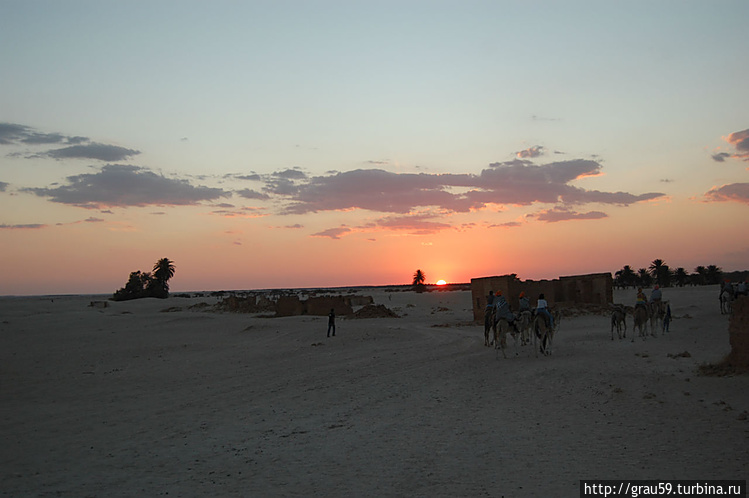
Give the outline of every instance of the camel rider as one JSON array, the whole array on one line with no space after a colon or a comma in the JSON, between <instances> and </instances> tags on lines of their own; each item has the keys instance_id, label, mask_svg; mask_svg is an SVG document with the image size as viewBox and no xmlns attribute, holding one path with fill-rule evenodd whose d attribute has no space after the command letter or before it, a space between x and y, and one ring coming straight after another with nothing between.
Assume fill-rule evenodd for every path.
<instances>
[{"instance_id":1,"label":"camel rider","mask_svg":"<svg viewBox=\"0 0 749 498\"><path fill-rule=\"evenodd\" d=\"M660 289L658 285L655 285L650 297L650 302L653 303L660 303L662 300L662 292Z\"/></svg>"},{"instance_id":2,"label":"camel rider","mask_svg":"<svg viewBox=\"0 0 749 498\"><path fill-rule=\"evenodd\" d=\"M743 281L738 284L736 291L736 295L739 296L739 295L746 296L747 294L747 281Z\"/></svg>"},{"instance_id":3,"label":"camel rider","mask_svg":"<svg viewBox=\"0 0 749 498\"><path fill-rule=\"evenodd\" d=\"M524 292L520 292L519 297L519 312L521 313L525 311L529 311L531 310L530 306L530 302L528 298L526 297Z\"/></svg>"},{"instance_id":4,"label":"camel rider","mask_svg":"<svg viewBox=\"0 0 749 498\"><path fill-rule=\"evenodd\" d=\"M490 290L488 295L487 298L487 303L485 308L485 312L489 311L494 305L495 298L494 291Z\"/></svg>"},{"instance_id":5,"label":"camel rider","mask_svg":"<svg viewBox=\"0 0 749 498\"><path fill-rule=\"evenodd\" d=\"M644 293L643 292L642 288L638 288L638 289L635 308L641 306L645 308L647 308L647 299Z\"/></svg>"},{"instance_id":6,"label":"camel rider","mask_svg":"<svg viewBox=\"0 0 749 498\"><path fill-rule=\"evenodd\" d=\"M728 296L731 298L735 297L734 294L734 290L730 280L725 280L721 290L721 294L724 292L728 293Z\"/></svg>"},{"instance_id":7,"label":"camel rider","mask_svg":"<svg viewBox=\"0 0 749 498\"><path fill-rule=\"evenodd\" d=\"M541 314L548 318L548 322L553 330L554 324L553 316L552 316L548 309L548 304L543 293L541 293L537 301L536 314Z\"/></svg>"},{"instance_id":8,"label":"camel rider","mask_svg":"<svg viewBox=\"0 0 749 498\"><path fill-rule=\"evenodd\" d=\"M495 322L497 322L501 319L505 320L514 328L516 332L518 331L517 327L515 323L515 315L511 310L509 304L503 296L501 291L498 291L495 297Z\"/></svg>"}]
</instances>

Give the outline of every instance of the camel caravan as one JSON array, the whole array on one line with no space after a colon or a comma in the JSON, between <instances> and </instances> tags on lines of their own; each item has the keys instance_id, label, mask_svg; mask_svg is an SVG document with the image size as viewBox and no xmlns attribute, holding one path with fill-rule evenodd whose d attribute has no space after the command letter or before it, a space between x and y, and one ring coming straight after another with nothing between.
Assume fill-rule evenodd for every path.
<instances>
[{"instance_id":1,"label":"camel caravan","mask_svg":"<svg viewBox=\"0 0 749 498\"><path fill-rule=\"evenodd\" d=\"M613 304L613 281L610 273L560 277L556 280L522 281L515 275L479 278L471 280L474 315L474 321L484 324L484 345L502 352L503 357L507 358L508 334L512 336L516 357L521 346L532 346L536 357L552 355L554 339L559 328L563 310L567 316L572 308L581 308L605 313L610 309L610 335L612 342L617 336L619 340L627 339L628 325L628 314L632 317L631 342L668 333L671 320L671 309L669 301L663 299L661 290L657 284L648 298L639 288L635 307ZM539 296L532 303L528 296Z\"/></svg>"},{"instance_id":2,"label":"camel caravan","mask_svg":"<svg viewBox=\"0 0 749 498\"><path fill-rule=\"evenodd\" d=\"M669 301L663 300L661 290L657 284L653 289L649 301L640 287L638 289L636 303L633 311L632 311L634 323L633 327L632 342L635 342L635 338L639 337L645 340L648 335L648 325L650 329L650 336L657 337L659 329L663 335L668 332L671 319L671 311ZM614 314L618 316L623 313L623 309L616 309L612 314L612 333L611 337L613 341ZM626 314L621 318L624 322L624 333L619 335L619 339L626 338Z\"/></svg>"},{"instance_id":3,"label":"camel caravan","mask_svg":"<svg viewBox=\"0 0 749 498\"><path fill-rule=\"evenodd\" d=\"M536 356L547 356L552 354L554 337L559 328L562 317L561 309L566 305L608 305L613 299L613 282L610 273L563 277L553 280L532 281L532 280L520 281L515 274L500 276L477 278L471 280L474 318L475 322L484 323L485 346L492 346L506 358L507 342L507 333L512 336L517 356L519 346L532 345ZM532 302L530 296L537 296Z\"/></svg>"},{"instance_id":4,"label":"camel caravan","mask_svg":"<svg viewBox=\"0 0 749 498\"><path fill-rule=\"evenodd\" d=\"M543 294L539 295L535 309L531 310L529 301L522 292L519 297L521 307L518 313L512 312L509 304L499 290L496 295L490 290L485 310L484 325L485 346L489 347L494 345L495 349L502 351L503 356L507 358L506 352L507 346L507 333L513 336L517 356L518 341L523 346L531 344L531 338L537 357L539 352L546 356L552 353L553 336L559 325L562 315L557 311L550 311Z\"/></svg>"}]
</instances>

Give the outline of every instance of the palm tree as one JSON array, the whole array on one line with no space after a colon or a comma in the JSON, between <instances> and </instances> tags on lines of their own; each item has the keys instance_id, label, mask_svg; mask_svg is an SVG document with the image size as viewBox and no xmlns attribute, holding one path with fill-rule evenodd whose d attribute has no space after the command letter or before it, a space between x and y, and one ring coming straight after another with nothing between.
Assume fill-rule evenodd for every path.
<instances>
[{"instance_id":1,"label":"palm tree","mask_svg":"<svg viewBox=\"0 0 749 498\"><path fill-rule=\"evenodd\" d=\"M423 272L419 269L417 269L413 276L413 281L412 286L416 292L423 292L425 288L425 276Z\"/></svg>"},{"instance_id":2,"label":"palm tree","mask_svg":"<svg viewBox=\"0 0 749 498\"><path fill-rule=\"evenodd\" d=\"M674 275L676 282L679 287L683 287L688 281L689 277L686 271L683 267L680 267L675 270Z\"/></svg>"},{"instance_id":3,"label":"palm tree","mask_svg":"<svg viewBox=\"0 0 749 498\"><path fill-rule=\"evenodd\" d=\"M621 270L619 270L615 273L617 285L626 288L631 285L633 286L636 285L637 279L637 275L634 271L629 265L625 265Z\"/></svg>"},{"instance_id":4,"label":"palm tree","mask_svg":"<svg viewBox=\"0 0 749 498\"><path fill-rule=\"evenodd\" d=\"M657 284L663 286L665 282L663 282L664 278L664 266L667 273L668 268L665 264L662 259L656 259L650 264L649 270L651 275L655 280Z\"/></svg>"},{"instance_id":5,"label":"palm tree","mask_svg":"<svg viewBox=\"0 0 749 498\"><path fill-rule=\"evenodd\" d=\"M715 265L709 265L706 270L706 279L708 284L719 284L721 281L723 272L721 268L720 268Z\"/></svg>"},{"instance_id":6,"label":"palm tree","mask_svg":"<svg viewBox=\"0 0 749 498\"><path fill-rule=\"evenodd\" d=\"M697 266L694 270L694 283L698 285L706 285L707 281L707 269L703 266Z\"/></svg>"},{"instance_id":7,"label":"palm tree","mask_svg":"<svg viewBox=\"0 0 749 498\"><path fill-rule=\"evenodd\" d=\"M638 271L639 285L646 287L652 283L652 279L651 275L648 270L644 268L640 268Z\"/></svg>"},{"instance_id":8,"label":"palm tree","mask_svg":"<svg viewBox=\"0 0 749 498\"><path fill-rule=\"evenodd\" d=\"M175 271L175 267L172 261L167 258L160 258L153 268L153 274L152 285L149 285L150 289L155 297L168 297L169 287L168 281L174 276Z\"/></svg>"}]
</instances>

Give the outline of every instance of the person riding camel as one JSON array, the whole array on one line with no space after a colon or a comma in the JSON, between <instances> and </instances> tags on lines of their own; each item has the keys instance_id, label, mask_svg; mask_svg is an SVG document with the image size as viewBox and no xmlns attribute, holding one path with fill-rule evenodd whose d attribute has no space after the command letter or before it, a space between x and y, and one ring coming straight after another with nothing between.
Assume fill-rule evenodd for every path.
<instances>
[{"instance_id":1,"label":"person riding camel","mask_svg":"<svg viewBox=\"0 0 749 498\"><path fill-rule=\"evenodd\" d=\"M659 285L655 285L650 297L650 302L653 303L660 303L662 300L662 292L660 289Z\"/></svg>"},{"instance_id":2,"label":"person riding camel","mask_svg":"<svg viewBox=\"0 0 749 498\"><path fill-rule=\"evenodd\" d=\"M638 288L638 290L636 300L635 308L640 307L648 308L647 307L647 299L644 293L643 292L642 288Z\"/></svg>"},{"instance_id":3,"label":"person riding camel","mask_svg":"<svg viewBox=\"0 0 749 498\"><path fill-rule=\"evenodd\" d=\"M531 310L530 303L529 299L526 297L524 292L520 292L519 297L519 312L521 313L525 311L529 311Z\"/></svg>"},{"instance_id":4,"label":"person riding camel","mask_svg":"<svg viewBox=\"0 0 749 498\"><path fill-rule=\"evenodd\" d=\"M543 293L541 293L537 301L536 314L540 314L545 316L552 330L554 326L554 320L551 314L548 309L548 304Z\"/></svg>"},{"instance_id":5,"label":"person riding camel","mask_svg":"<svg viewBox=\"0 0 749 498\"><path fill-rule=\"evenodd\" d=\"M495 291L490 290L488 295L487 298L487 302L486 307L487 309L491 308L494 304L495 297L494 292Z\"/></svg>"},{"instance_id":6,"label":"person riding camel","mask_svg":"<svg viewBox=\"0 0 749 498\"><path fill-rule=\"evenodd\" d=\"M747 296L748 292L746 279L745 281L739 282L739 283L736 290L736 296Z\"/></svg>"},{"instance_id":7,"label":"person riding camel","mask_svg":"<svg viewBox=\"0 0 749 498\"><path fill-rule=\"evenodd\" d=\"M516 333L520 333L518 329L515 322L515 315L511 310L509 304L502 294L499 290L495 296L495 322L497 322L501 319L507 320L508 324L512 326Z\"/></svg>"}]
</instances>

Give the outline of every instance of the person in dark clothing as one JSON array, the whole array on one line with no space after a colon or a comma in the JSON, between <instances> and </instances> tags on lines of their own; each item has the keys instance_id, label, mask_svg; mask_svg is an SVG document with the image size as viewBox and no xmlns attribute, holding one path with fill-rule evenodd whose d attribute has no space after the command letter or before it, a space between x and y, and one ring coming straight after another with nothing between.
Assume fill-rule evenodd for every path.
<instances>
[{"instance_id":1,"label":"person in dark clothing","mask_svg":"<svg viewBox=\"0 0 749 498\"><path fill-rule=\"evenodd\" d=\"M329 314L328 315L329 320L328 321L328 328L327 337L331 337L331 329L332 331L332 335L335 336L335 314L334 309L331 309Z\"/></svg>"}]
</instances>

